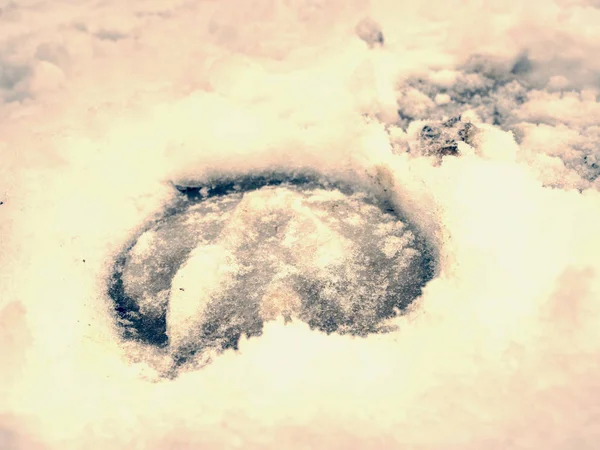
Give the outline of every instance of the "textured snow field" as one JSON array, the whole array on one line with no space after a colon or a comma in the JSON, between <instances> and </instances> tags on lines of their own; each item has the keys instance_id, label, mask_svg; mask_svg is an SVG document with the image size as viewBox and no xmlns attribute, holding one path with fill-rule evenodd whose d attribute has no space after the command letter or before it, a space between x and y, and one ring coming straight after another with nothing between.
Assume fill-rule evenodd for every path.
<instances>
[{"instance_id":1,"label":"textured snow field","mask_svg":"<svg viewBox=\"0 0 600 450\"><path fill-rule=\"evenodd\" d=\"M0 449L428 449L596 449L600 440L600 61L600 3L592 1L494 2L230 1L42 2L1 0L0 27ZM237 350L226 349L203 368L183 370L175 377L161 378L155 354L120 335L106 286L116 258L128 242L178 196L173 184L201 184L215 177L299 169L340 178L383 194L437 249L437 272L407 313L394 319L395 331L363 337L318 331L301 320L267 320L261 336L242 337ZM289 192L274 198L259 190L246 199L249 213L238 218L241 227L260 220L266 209L285 215ZM215 245L198 251L201 258L173 282L195 278L213 290L211 260L229 264ZM312 259L300 252L296 264L328 266L328 255L346 262L347 248L318 228L330 247ZM196 302L172 291L174 317ZM190 322L179 318L170 324L171 335L184 339ZM365 248L377 241L364 230L365 215L356 241ZM269 295L292 298L284 279ZM305 252L317 252L321 243L312 233ZM299 228L315 212L302 207Z\"/></svg>"}]
</instances>

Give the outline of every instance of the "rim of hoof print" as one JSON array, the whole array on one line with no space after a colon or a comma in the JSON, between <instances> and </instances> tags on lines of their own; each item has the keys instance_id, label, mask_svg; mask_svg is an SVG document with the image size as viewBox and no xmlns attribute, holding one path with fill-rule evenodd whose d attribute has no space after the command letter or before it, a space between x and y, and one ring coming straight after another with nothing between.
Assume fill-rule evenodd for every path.
<instances>
[{"instance_id":1,"label":"rim of hoof print","mask_svg":"<svg viewBox=\"0 0 600 450\"><path fill-rule=\"evenodd\" d=\"M237 350L240 338L260 336L265 322L283 317L285 321L304 321L315 331L361 336L390 331L388 320L400 314L420 295L425 284L433 278L436 264L432 248L416 225L412 224L390 200L378 194L375 187L305 172L266 172L232 176L216 176L199 183L174 184L176 196L160 215L138 231L115 259L107 288L117 326L124 341L138 344L163 358L158 371L173 378L183 366L201 367L227 348Z\"/></svg>"}]
</instances>

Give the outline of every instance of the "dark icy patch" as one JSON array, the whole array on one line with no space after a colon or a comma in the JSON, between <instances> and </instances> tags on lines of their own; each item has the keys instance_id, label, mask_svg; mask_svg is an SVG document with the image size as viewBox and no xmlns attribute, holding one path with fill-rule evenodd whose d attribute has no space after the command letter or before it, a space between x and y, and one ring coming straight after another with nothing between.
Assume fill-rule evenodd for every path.
<instances>
[{"instance_id":1,"label":"dark icy patch","mask_svg":"<svg viewBox=\"0 0 600 450\"><path fill-rule=\"evenodd\" d=\"M384 37L381 28L378 23L369 18L365 18L358 23L355 28L356 35L363 41L371 48L375 47L375 46L384 44Z\"/></svg>"},{"instance_id":2,"label":"dark icy patch","mask_svg":"<svg viewBox=\"0 0 600 450\"><path fill-rule=\"evenodd\" d=\"M586 135L588 139L585 144L581 143L573 146L571 152L565 152L561 158L566 167L574 171L584 180L591 182L597 180L600 175L600 134L598 131L594 132L590 130L581 130L581 135Z\"/></svg>"},{"instance_id":3,"label":"dark icy patch","mask_svg":"<svg viewBox=\"0 0 600 450\"><path fill-rule=\"evenodd\" d=\"M516 121L513 112L527 100L527 94L531 87L527 77L533 66L526 55L522 55L512 64L500 63L481 56L474 56L462 66L457 68L455 77L442 82L434 76L425 76L410 78L404 84L401 90L402 94L398 101L398 125L406 129L412 120L435 120L442 121L449 117L456 117L468 110L474 110L485 123L493 124L509 130ZM440 96L447 96L445 101L440 101Z\"/></svg>"},{"instance_id":4,"label":"dark icy patch","mask_svg":"<svg viewBox=\"0 0 600 450\"><path fill-rule=\"evenodd\" d=\"M511 75L523 75L527 74L531 72L533 68L533 64L528 57L527 53L522 53L517 59L514 63L510 71Z\"/></svg>"},{"instance_id":5,"label":"dark icy patch","mask_svg":"<svg viewBox=\"0 0 600 450\"><path fill-rule=\"evenodd\" d=\"M583 167L580 169L583 173L584 177L590 181L595 181L600 175L600 157L596 155L600 155L600 149L596 151L596 154L588 154L583 156Z\"/></svg>"},{"instance_id":6,"label":"dark icy patch","mask_svg":"<svg viewBox=\"0 0 600 450\"><path fill-rule=\"evenodd\" d=\"M331 183L326 180L321 180L313 174L304 172L300 173L291 174L273 172L262 174L254 174L246 176L234 178L226 177L216 177L199 186L192 184L188 185L180 184L174 186L182 195L183 193L188 201L195 201L207 199L214 197L246 192L269 186L279 186L283 185L296 186L304 186L308 189L313 189L322 186L330 187Z\"/></svg>"},{"instance_id":7,"label":"dark icy patch","mask_svg":"<svg viewBox=\"0 0 600 450\"><path fill-rule=\"evenodd\" d=\"M440 158L447 156L460 156L459 146L459 142L464 142L471 145L477 129L472 123L464 121L458 116L445 121L431 121L423 126L419 134L419 138L417 143L412 145L409 151L425 156L434 156Z\"/></svg>"},{"instance_id":8,"label":"dark icy patch","mask_svg":"<svg viewBox=\"0 0 600 450\"><path fill-rule=\"evenodd\" d=\"M112 301L117 320L118 325L124 338L142 342L157 347L161 348L167 345L168 339L166 333L166 311L164 310L159 314L152 316L145 315L141 313L140 308L135 298L126 293L123 281L123 271L126 261L127 249L117 260L114 265L114 269L109 282L108 294Z\"/></svg>"},{"instance_id":9,"label":"dark icy patch","mask_svg":"<svg viewBox=\"0 0 600 450\"><path fill-rule=\"evenodd\" d=\"M481 55L474 56L454 71L436 71L406 79L400 89L400 95L398 99L398 118L395 124L405 130L415 121L425 122L417 141L405 144L412 153L433 156L459 155L458 142L462 141L471 144L468 137L477 131L474 126L465 124L465 128L448 133L442 124L452 117L459 117L467 111L473 111L483 122L511 132L519 145L524 144L524 126L545 124L551 127L565 126L559 118L539 116L525 119L529 115L525 109L525 115L518 113L528 101L531 92L544 92L573 94L573 87L567 84L561 88L548 88L549 75L535 72L536 63L529 59L527 53L523 53L512 61L501 61ZM580 177L582 186L596 181L600 175L600 131L597 125L583 120L581 124L575 123L565 124L582 138L576 142L565 143L564 150L559 154L549 153L560 158L567 169ZM533 153L544 152L543 148L533 148Z\"/></svg>"}]
</instances>

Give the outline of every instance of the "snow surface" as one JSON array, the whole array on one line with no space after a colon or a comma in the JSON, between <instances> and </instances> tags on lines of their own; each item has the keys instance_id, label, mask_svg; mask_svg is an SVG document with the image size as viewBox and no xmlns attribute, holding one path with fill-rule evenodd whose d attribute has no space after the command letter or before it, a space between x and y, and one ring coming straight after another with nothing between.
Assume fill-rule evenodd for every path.
<instances>
[{"instance_id":1,"label":"snow surface","mask_svg":"<svg viewBox=\"0 0 600 450\"><path fill-rule=\"evenodd\" d=\"M600 4L596 1L418 2L311 0L86 2L0 1L0 25L0 448L13 449L361 448L370 449L596 449L600 440L600 181ZM285 321L281 314L301 301L285 281L285 270L267 286L262 336L241 337L238 346L215 355L210 364L163 380L156 372L163 362L153 348L122 338L106 284L123 249L164 213L179 195L173 185L202 185L217 177L310 169L364 187L393 204L436 250L437 272L407 313L394 318L395 331L362 335L323 332L302 320ZM277 236L278 246L299 235L312 250L295 251L294 267L325 271L333 263L352 269L353 245L365 251L376 245L393 255L394 242L367 233L364 215L347 224L346 233L359 228L359 236L332 239L319 256L317 239L340 230L299 192L258 190L238 201L249 203L247 216L232 206L229 239L246 238L244 227L270 209L274 220L285 221L288 203L296 205L298 230ZM185 340L203 301L178 285L203 273L196 290L220 292L232 273L241 273L232 242L213 241L199 248L174 276L175 290L162 290L160 300L176 316L168 332ZM135 249L139 258L156 248L151 233ZM306 233L309 222L319 231Z\"/></svg>"}]
</instances>

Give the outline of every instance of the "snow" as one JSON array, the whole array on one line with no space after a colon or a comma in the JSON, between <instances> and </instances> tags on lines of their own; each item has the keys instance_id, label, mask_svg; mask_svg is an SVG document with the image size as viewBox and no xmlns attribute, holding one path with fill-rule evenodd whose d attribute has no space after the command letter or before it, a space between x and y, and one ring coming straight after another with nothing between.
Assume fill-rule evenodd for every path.
<instances>
[{"instance_id":1,"label":"snow","mask_svg":"<svg viewBox=\"0 0 600 450\"><path fill-rule=\"evenodd\" d=\"M0 447L9 449L328 448L501 449L595 449L600 439L599 410L600 338L600 193L599 3L589 1L475 2L458 5L440 1L405 4L383 0L363 1L121 2L23 2L0 2L0 347ZM313 285L288 282L301 271L324 283L336 274L343 282L324 288L321 297L347 305L375 301L387 287L380 272L402 273L403 261L422 257L405 244L410 231L426 238L435 251L436 272L419 297L382 332L327 332L325 324L300 311ZM217 348L173 374L168 350L123 337L107 288L116 260L133 243L122 278L146 315L169 314L168 334L194 356L195 334L205 317L236 311L250 327L261 316L264 328L240 336L237 348ZM308 172L363 191L403 213L395 219L362 199L333 189L316 192L275 186L222 197L208 197L215 180L275 172L291 174ZM166 213L182 196L173 185L203 187L203 201L170 216ZM241 310L234 301L213 309L209 299L228 291L256 295L255 309ZM255 277L244 271L269 259L272 269ZM371 251L381 255L377 269L360 259ZM274 235L262 234L274 222L283 225ZM343 205L337 216L328 206L336 202Z\"/></svg>"}]
</instances>

